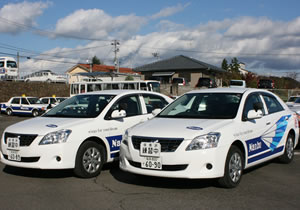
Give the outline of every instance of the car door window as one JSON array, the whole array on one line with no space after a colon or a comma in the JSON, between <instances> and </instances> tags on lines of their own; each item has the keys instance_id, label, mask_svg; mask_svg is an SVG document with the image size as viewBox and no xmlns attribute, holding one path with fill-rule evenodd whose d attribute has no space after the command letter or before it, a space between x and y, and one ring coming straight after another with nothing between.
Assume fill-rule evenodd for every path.
<instances>
[{"instance_id":1,"label":"car door window","mask_svg":"<svg viewBox=\"0 0 300 210\"><path fill-rule=\"evenodd\" d=\"M20 104L20 98L14 98L11 103L14 104Z\"/></svg>"},{"instance_id":2,"label":"car door window","mask_svg":"<svg viewBox=\"0 0 300 210\"><path fill-rule=\"evenodd\" d=\"M137 116L135 115L140 115L142 114L140 102L137 95L130 95L132 96L127 96L121 99L114 104L111 109L108 113L110 114L115 110L125 110L126 112L126 117Z\"/></svg>"},{"instance_id":3,"label":"car door window","mask_svg":"<svg viewBox=\"0 0 300 210\"><path fill-rule=\"evenodd\" d=\"M153 110L158 109L163 109L168 103L165 99L159 96L148 94L143 94L144 99L147 110L147 113L152 113Z\"/></svg>"},{"instance_id":4,"label":"car door window","mask_svg":"<svg viewBox=\"0 0 300 210\"><path fill-rule=\"evenodd\" d=\"M243 111L243 120L247 119L247 115L250 110L254 110L254 104L259 102L262 103L262 101L259 94L256 93L254 94L249 95L247 99L246 100ZM262 109L263 115L265 115L265 111L263 107Z\"/></svg>"},{"instance_id":5,"label":"car door window","mask_svg":"<svg viewBox=\"0 0 300 210\"><path fill-rule=\"evenodd\" d=\"M48 99L43 99L41 100L43 104L48 104Z\"/></svg>"},{"instance_id":6,"label":"car door window","mask_svg":"<svg viewBox=\"0 0 300 210\"><path fill-rule=\"evenodd\" d=\"M21 104L24 105L29 105L29 103L26 98L22 98L21 100Z\"/></svg>"},{"instance_id":7,"label":"car door window","mask_svg":"<svg viewBox=\"0 0 300 210\"><path fill-rule=\"evenodd\" d=\"M263 98L266 104L268 111L269 114L275 113L283 110L283 108L279 102L278 103L277 99L270 95L263 95Z\"/></svg>"},{"instance_id":8,"label":"car door window","mask_svg":"<svg viewBox=\"0 0 300 210\"><path fill-rule=\"evenodd\" d=\"M51 104L55 104L56 102L57 101L53 98L50 98L50 102Z\"/></svg>"}]
</instances>

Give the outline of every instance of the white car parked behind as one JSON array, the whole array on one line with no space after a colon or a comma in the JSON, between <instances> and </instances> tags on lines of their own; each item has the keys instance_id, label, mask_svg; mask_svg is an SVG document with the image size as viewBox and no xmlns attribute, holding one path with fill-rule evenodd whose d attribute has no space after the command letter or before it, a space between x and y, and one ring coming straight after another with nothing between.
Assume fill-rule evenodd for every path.
<instances>
[{"instance_id":1,"label":"white car parked behind","mask_svg":"<svg viewBox=\"0 0 300 210\"><path fill-rule=\"evenodd\" d=\"M122 141L120 153L120 168L133 173L152 176L195 179L202 178L219 178L219 182L222 186L230 188L238 185L241 179L243 170L250 167L277 157L284 163L288 163L292 161L294 154L294 149L298 142L299 133L297 115L292 112L280 98L268 91L262 90L239 88L215 88L188 92L169 105L153 119L127 130Z\"/></svg>"},{"instance_id":2,"label":"white car parked behind","mask_svg":"<svg viewBox=\"0 0 300 210\"><path fill-rule=\"evenodd\" d=\"M122 138L125 130L132 126L145 121L153 117L152 111L156 109L161 109L173 100L166 96L159 93L146 91L110 90L106 91L94 92L77 95L64 101L50 110L41 117L23 121L6 128L1 139L1 162L7 165L18 167L48 169L61 169L74 168L75 174L81 177L93 177L99 174L104 163L113 161L119 154L119 150Z\"/></svg>"}]
</instances>

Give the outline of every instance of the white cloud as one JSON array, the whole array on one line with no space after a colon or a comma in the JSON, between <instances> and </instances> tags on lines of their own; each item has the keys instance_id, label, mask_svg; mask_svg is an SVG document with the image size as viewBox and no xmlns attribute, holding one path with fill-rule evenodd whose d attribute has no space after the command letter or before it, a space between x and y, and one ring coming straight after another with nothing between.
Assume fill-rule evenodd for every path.
<instances>
[{"instance_id":1,"label":"white cloud","mask_svg":"<svg viewBox=\"0 0 300 210\"><path fill-rule=\"evenodd\" d=\"M34 2L32 3L30 2L25 1L21 3L12 4L8 4L4 6L0 9L0 32L2 33L6 33L15 34L19 33L28 27L32 27L37 26L35 19L39 16L43 14L43 10L47 8L48 8L51 3L49 2L43 3L45 2Z\"/></svg>"},{"instance_id":2,"label":"white cloud","mask_svg":"<svg viewBox=\"0 0 300 210\"><path fill-rule=\"evenodd\" d=\"M179 4L176 6L168 7L163 9L159 12L151 16L152 19L156 19L164 17L167 17L179 12L183 10L191 4L189 3L188 3L184 5Z\"/></svg>"},{"instance_id":3,"label":"white cloud","mask_svg":"<svg viewBox=\"0 0 300 210\"><path fill-rule=\"evenodd\" d=\"M220 66L223 58L237 57L239 61L245 62L248 70L263 74L271 69L278 72L284 70L299 71L300 61L300 17L290 21L276 21L266 18L241 17L236 19L227 19L219 21L210 21L205 24L201 24L193 28L188 28L169 21L161 21L159 25L165 25L164 30L143 35L130 36L128 39L121 41L119 56L121 60L121 66L126 67L135 67L153 62L157 59L153 57L152 53L157 52L162 60L180 54L192 57L201 61ZM132 33L136 28L140 28L145 20L134 15L122 16L113 18L100 10L92 10L87 13L92 17L88 17L85 10L75 12L70 20L64 19L61 23L61 27L65 25L66 31L77 31L74 28L77 22L78 32L90 32L86 34L92 37L98 36L106 39L113 33L119 33L123 32L125 37ZM73 53L76 57L74 62L82 62L95 55L99 58L104 60L106 64L111 65L114 57L109 41L108 46L101 48L94 48ZM79 49L85 47L93 47L103 45L103 42L92 42L85 46L76 47ZM84 27L88 21L98 19L97 23L92 22L92 26L88 26ZM64 49L56 49L57 55ZM132 20L139 21L138 24L132 24ZM67 70L59 66L60 71L63 72ZM69 30L67 23L72 25ZM69 61L66 57L63 61ZM57 27L57 29L64 30L62 28ZM83 16L78 13L83 12ZM130 25L125 27L124 24Z\"/></svg>"},{"instance_id":4,"label":"white cloud","mask_svg":"<svg viewBox=\"0 0 300 210\"><path fill-rule=\"evenodd\" d=\"M108 39L108 37L117 37L121 39L125 39L134 34L140 29L142 25L146 23L146 19L142 17L139 17L133 14L128 15L124 16L113 17L107 14L102 10L98 9L94 9L86 10L80 9L82 10L78 10L66 17L61 19L57 22L55 32L59 34L63 34L68 35L88 38L89 39Z\"/></svg>"}]
</instances>

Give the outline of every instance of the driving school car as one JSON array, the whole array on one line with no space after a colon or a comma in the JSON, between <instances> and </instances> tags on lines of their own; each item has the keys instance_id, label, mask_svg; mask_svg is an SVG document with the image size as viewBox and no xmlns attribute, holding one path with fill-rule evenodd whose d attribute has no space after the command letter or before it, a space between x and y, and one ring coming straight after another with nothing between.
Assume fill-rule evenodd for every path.
<instances>
[{"instance_id":1,"label":"driving school car","mask_svg":"<svg viewBox=\"0 0 300 210\"><path fill-rule=\"evenodd\" d=\"M239 184L244 169L277 157L284 163L288 163L292 161L294 154L294 149L298 142L299 133L297 115L289 110L285 103L271 92L264 90L237 88L217 88L215 89L204 89L187 93L177 99L154 118L127 130L123 138L120 151L120 168L125 171L144 175L164 177L197 179L202 178L219 178L219 182L222 186L230 188L235 187Z\"/></svg>"},{"instance_id":2,"label":"driving school car","mask_svg":"<svg viewBox=\"0 0 300 210\"><path fill-rule=\"evenodd\" d=\"M35 117L43 113L47 110L47 106L43 104L41 104L38 98L34 97L29 97L22 96L18 97L12 97L8 102L0 103L1 112L5 112L9 116L14 114L23 115L31 115L34 117Z\"/></svg>"},{"instance_id":3,"label":"driving school car","mask_svg":"<svg viewBox=\"0 0 300 210\"><path fill-rule=\"evenodd\" d=\"M76 175L80 177L93 177L99 174L104 163L111 162L118 157L122 136L126 129L138 123L143 122L153 117L152 111L161 109L173 100L166 96L155 92L143 91L115 90L110 90L77 95L62 102L40 117L20 122L6 128L3 134L1 142L1 160L4 164L17 167L47 169L62 169L73 168Z\"/></svg>"}]
</instances>

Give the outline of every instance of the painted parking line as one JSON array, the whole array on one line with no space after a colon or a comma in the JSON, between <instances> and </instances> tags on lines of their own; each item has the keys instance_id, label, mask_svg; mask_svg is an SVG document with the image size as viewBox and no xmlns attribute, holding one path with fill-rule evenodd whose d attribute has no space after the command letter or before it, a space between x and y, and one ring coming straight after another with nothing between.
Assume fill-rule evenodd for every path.
<instances>
[{"instance_id":1,"label":"painted parking line","mask_svg":"<svg viewBox=\"0 0 300 210\"><path fill-rule=\"evenodd\" d=\"M295 150L294 155L300 155L300 151L296 151Z\"/></svg>"}]
</instances>

